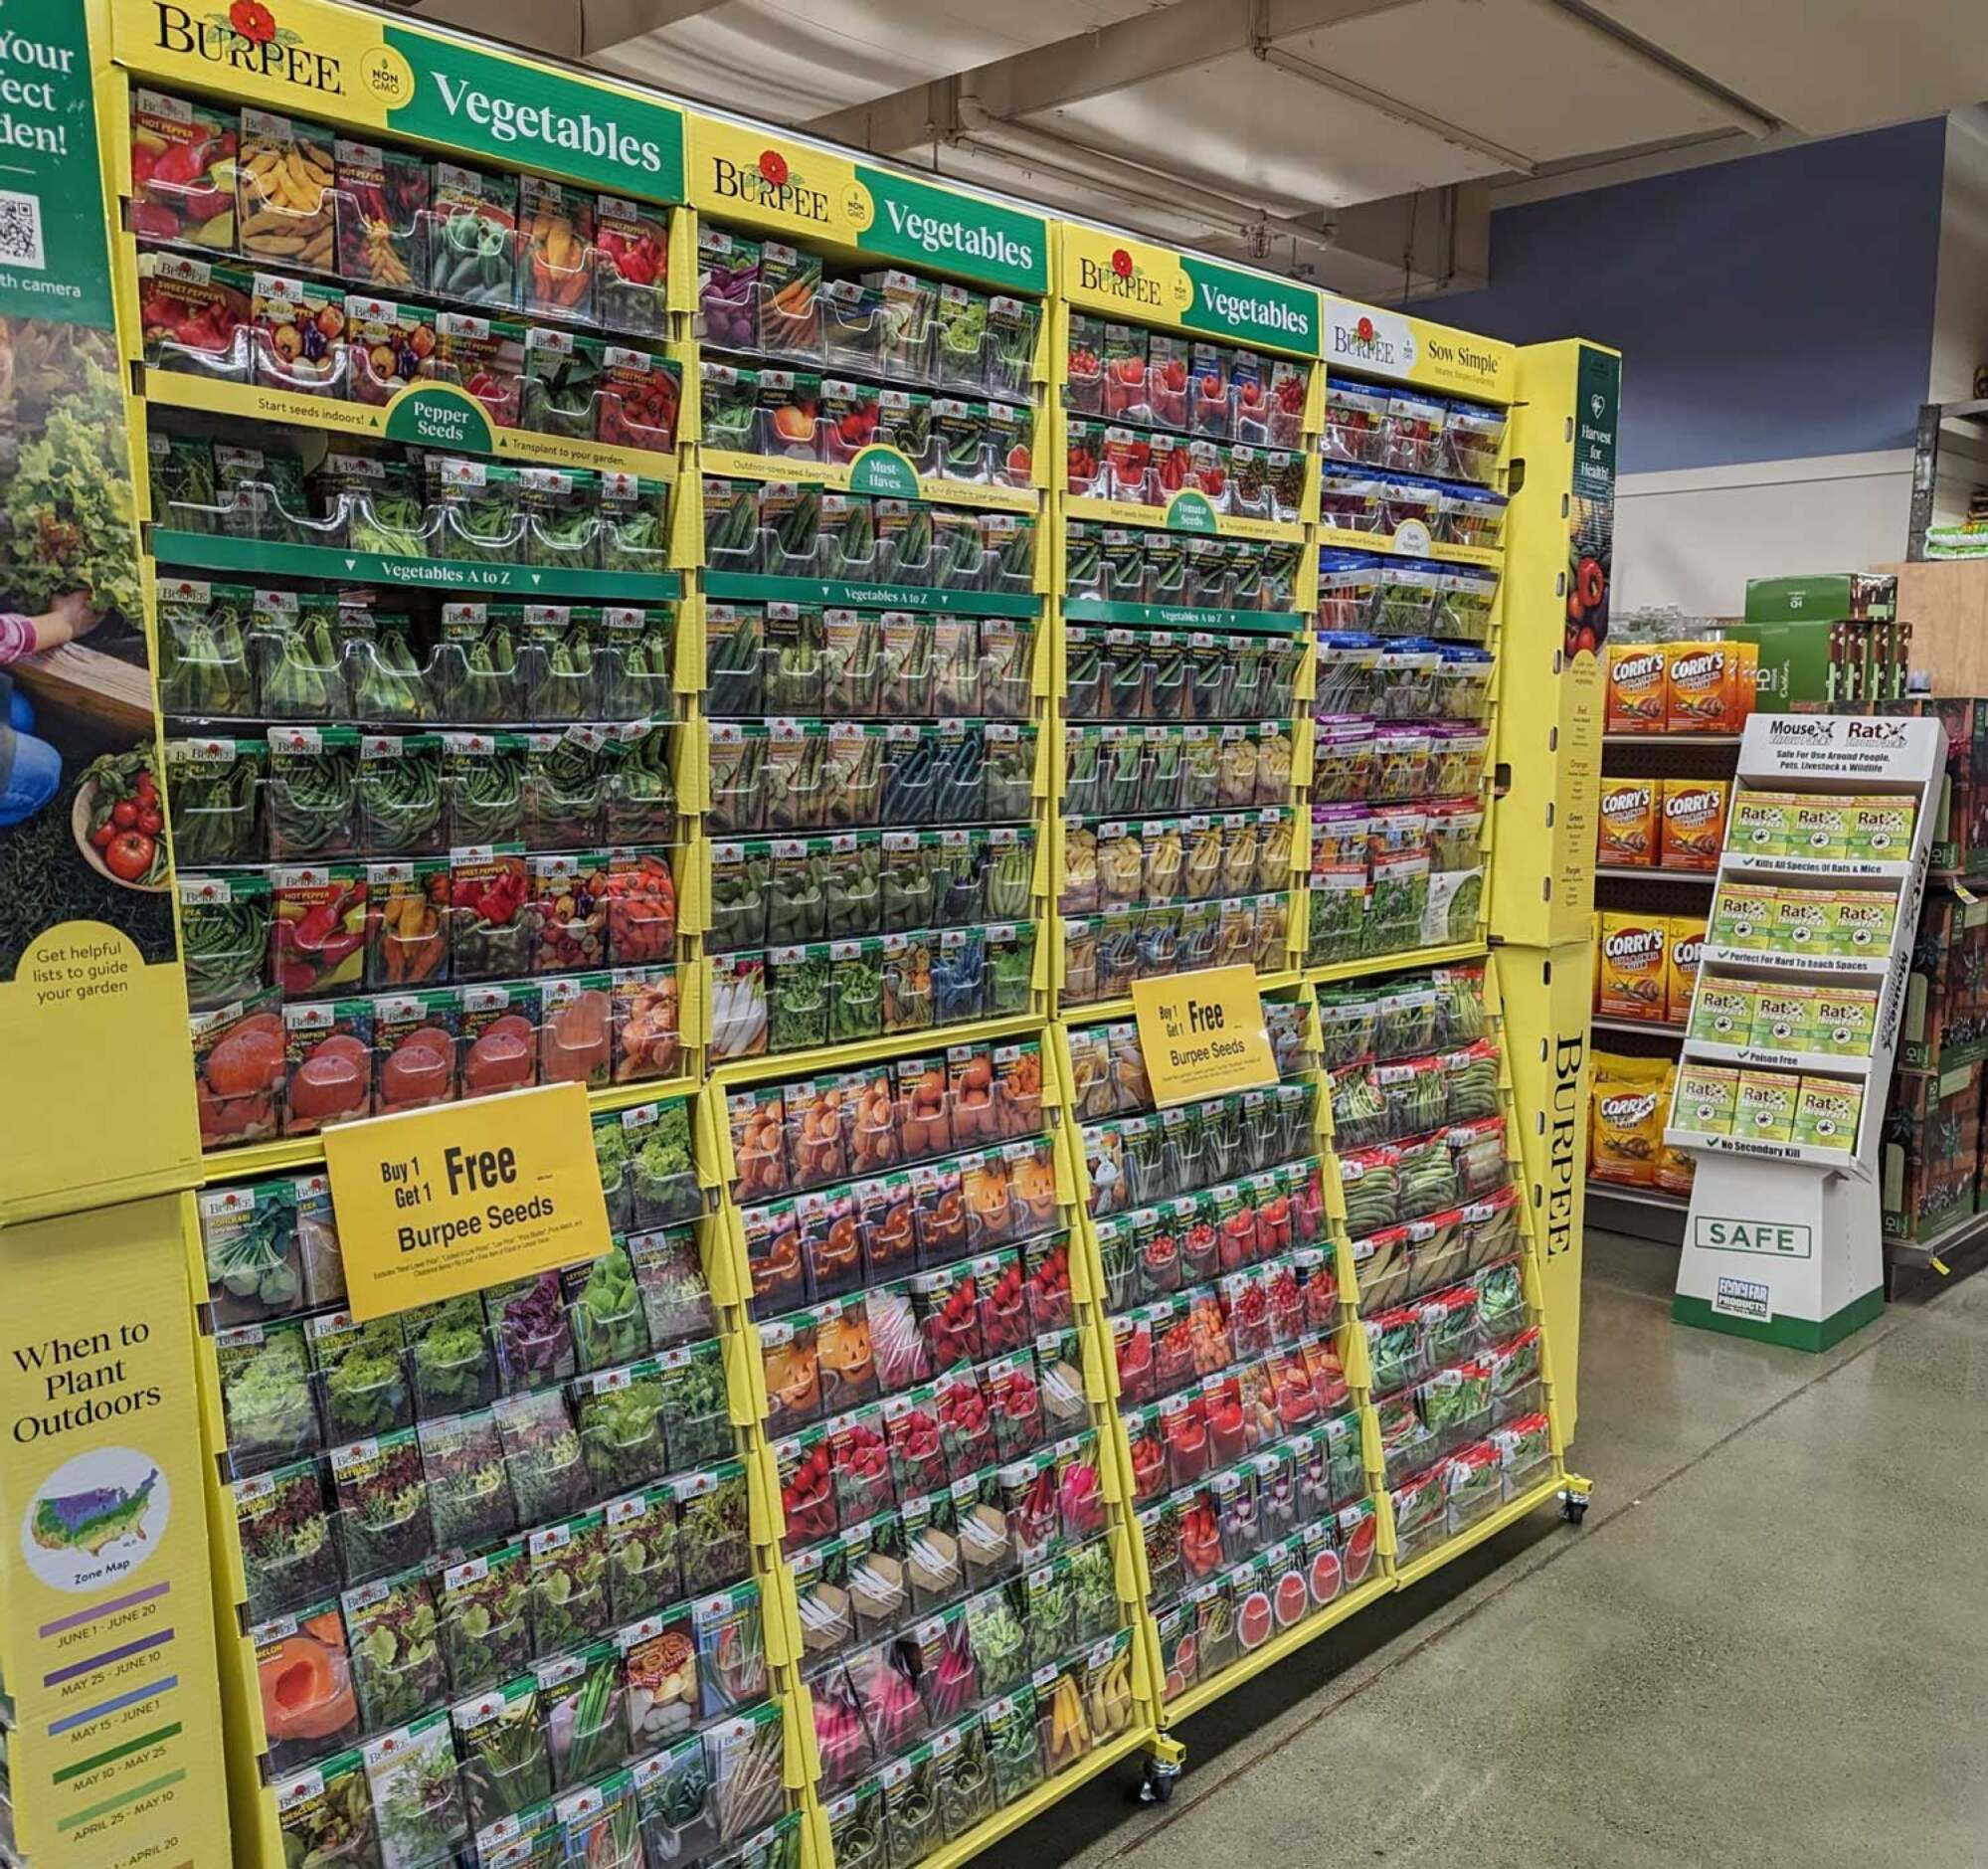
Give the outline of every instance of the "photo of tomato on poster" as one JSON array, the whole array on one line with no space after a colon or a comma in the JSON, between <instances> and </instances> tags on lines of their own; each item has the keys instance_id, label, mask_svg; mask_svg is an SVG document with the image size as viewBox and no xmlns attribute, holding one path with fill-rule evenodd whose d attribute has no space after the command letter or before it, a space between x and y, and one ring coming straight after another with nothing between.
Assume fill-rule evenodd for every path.
<instances>
[{"instance_id":1,"label":"photo of tomato on poster","mask_svg":"<svg viewBox=\"0 0 1988 1869\"><path fill-rule=\"evenodd\" d=\"M1583 651L1600 657L1608 637L1613 559L1614 501L1574 498L1571 503L1566 586L1564 653L1568 661Z\"/></svg>"},{"instance_id":2,"label":"photo of tomato on poster","mask_svg":"<svg viewBox=\"0 0 1988 1869\"><path fill-rule=\"evenodd\" d=\"M124 931L148 962L172 959L176 952L168 894L168 857L138 571L135 510L114 335L94 325L0 315L0 982L13 977L23 954L46 929L67 921L100 922Z\"/></svg>"}]
</instances>

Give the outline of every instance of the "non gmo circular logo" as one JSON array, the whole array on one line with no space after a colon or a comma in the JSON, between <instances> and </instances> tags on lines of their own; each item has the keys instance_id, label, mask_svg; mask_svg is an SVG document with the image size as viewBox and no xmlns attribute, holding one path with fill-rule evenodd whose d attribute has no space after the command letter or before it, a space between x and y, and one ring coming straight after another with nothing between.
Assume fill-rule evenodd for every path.
<instances>
[{"instance_id":1,"label":"non gmo circular logo","mask_svg":"<svg viewBox=\"0 0 1988 1869\"><path fill-rule=\"evenodd\" d=\"M409 61L396 49L385 45L369 49L361 58L359 69L361 83L365 90L389 109L403 107L412 101L416 88L415 76Z\"/></svg>"}]
</instances>

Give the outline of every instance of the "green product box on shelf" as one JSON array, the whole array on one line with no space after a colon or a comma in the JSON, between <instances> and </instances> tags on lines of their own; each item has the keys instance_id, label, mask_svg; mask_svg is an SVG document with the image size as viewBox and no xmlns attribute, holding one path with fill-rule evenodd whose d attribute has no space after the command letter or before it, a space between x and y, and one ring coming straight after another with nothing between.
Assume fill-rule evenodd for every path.
<instances>
[{"instance_id":1,"label":"green product box on shelf","mask_svg":"<svg viewBox=\"0 0 1988 1869\"><path fill-rule=\"evenodd\" d=\"M1746 624L1807 623L1878 623L1894 621L1897 613L1898 579L1894 574L1856 573L1815 574L1748 580L1743 615Z\"/></svg>"},{"instance_id":2,"label":"green product box on shelf","mask_svg":"<svg viewBox=\"0 0 1988 1869\"><path fill-rule=\"evenodd\" d=\"M1743 623L1727 627L1727 638L1758 647L1755 709L1763 713L1849 711L1894 705L1903 692L1909 627L1896 625L1897 579L1859 572L1755 580L1748 582Z\"/></svg>"}]
</instances>

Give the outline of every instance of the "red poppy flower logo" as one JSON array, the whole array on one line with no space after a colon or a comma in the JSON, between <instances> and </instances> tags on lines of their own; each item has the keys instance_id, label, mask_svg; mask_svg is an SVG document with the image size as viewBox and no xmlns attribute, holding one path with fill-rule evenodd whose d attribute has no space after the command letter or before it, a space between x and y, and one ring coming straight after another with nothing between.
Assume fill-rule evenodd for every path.
<instances>
[{"instance_id":1,"label":"red poppy flower logo","mask_svg":"<svg viewBox=\"0 0 1988 1869\"><path fill-rule=\"evenodd\" d=\"M1134 270L1131 256L1125 249L1115 250L1111 260L1112 269L1115 275L1122 280L1131 278Z\"/></svg>"},{"instance_id":2,"label":"red poppy flower logo","mask_svg":"<svg viewBox=\"0 0 1988 1869\"><path fill-rule=\"evenodd\" d=\"M785 186L789 178L789 166L785 158L776 150L768 149L761 154L758 166L763 179L770 185L776 188Z\"/></svg>"},{"instance_id":3,"label":"red poppy flower logo","mask_svg":"<svg viewBox=\"0 0 1988 1869\"><path fill-rule=\"evenodd\" d=\"M271 11L258 0L233 0L229 13L229 22L234 31L254 45L268 45L273 38L277 27Z\"/></svg>"},{"instance_id":4,"label":"red poppy flower logo","mask_svg":"<svg viewBox=\"0 0 1988 1869\"><path fill-rule=\"evenodd\" d=\"M1376 333L1371 318L1362 315L1358 320L1356 326L1356 337L1362 343L1371 343Z\"/></svg>"}]
</instances>

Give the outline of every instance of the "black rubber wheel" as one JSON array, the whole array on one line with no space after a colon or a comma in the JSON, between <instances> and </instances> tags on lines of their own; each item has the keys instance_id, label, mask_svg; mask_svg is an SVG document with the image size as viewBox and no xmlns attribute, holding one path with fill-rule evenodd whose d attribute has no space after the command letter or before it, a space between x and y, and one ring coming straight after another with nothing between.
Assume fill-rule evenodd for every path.
<instances>
[{"instance_id":1,"label":"black rubber wheel","mask_svg":"<svg viewBox=\"0 0 1988 1869\"><path fill-rule=\"evenodd\" d=\"M1569 1523L1577 1527L1582 1524L1588 1504L1583 1501L1567 1501L1562 1503L1562 1516Z\"/></svg>"},{"instance_id":2,"label":"black rubber wheel","mask_svg":"<svg viewBox=\"0 0 1988 1869\"><path fill-rule=\"evenodd\" d=\"M1149 1760L1143 1770L1142 1780L1136 1793L1137 1801L1143 1804L1168 1804L1171 1800L1179 1772L1163 1768Z\"/></svg>"}]
</instances>

